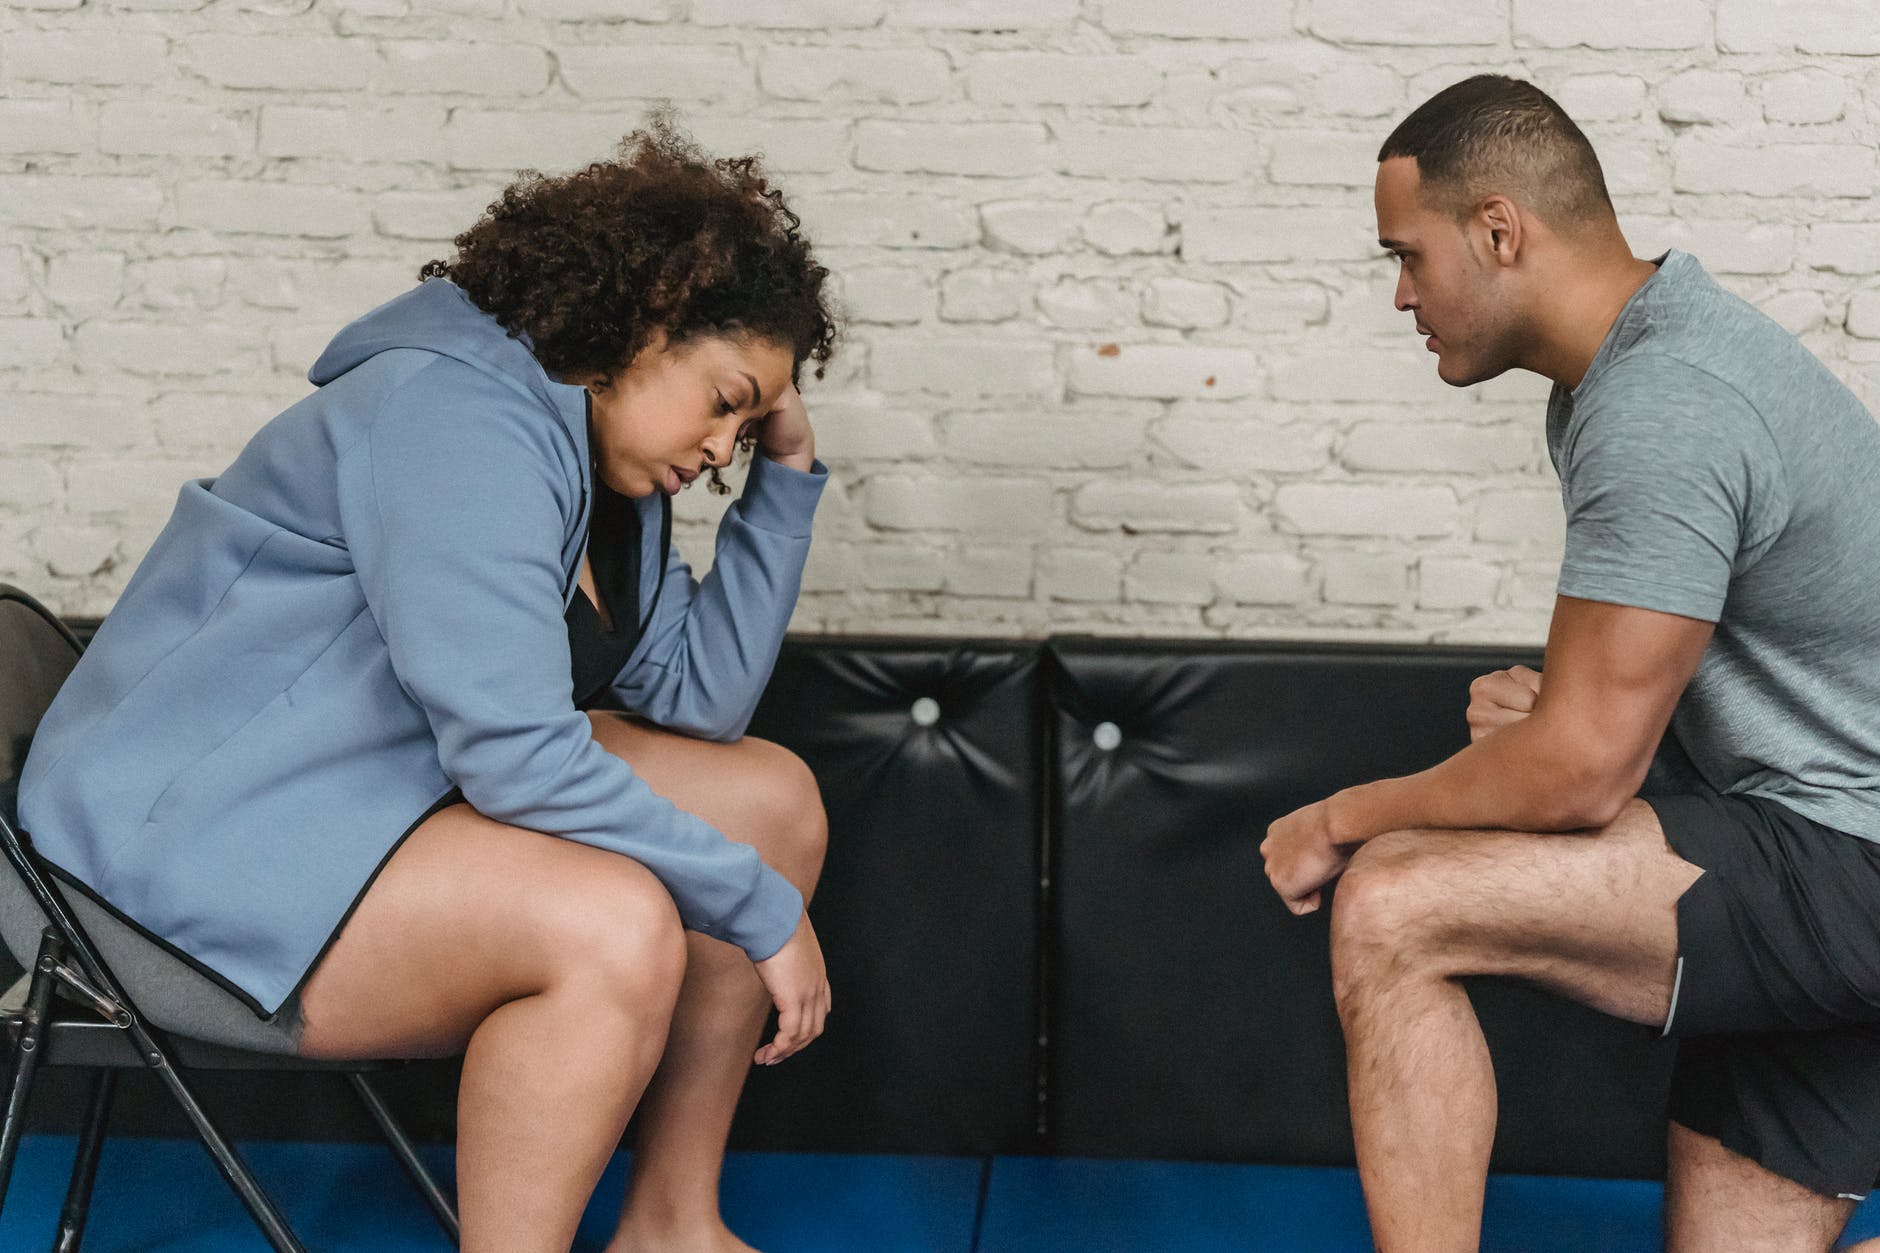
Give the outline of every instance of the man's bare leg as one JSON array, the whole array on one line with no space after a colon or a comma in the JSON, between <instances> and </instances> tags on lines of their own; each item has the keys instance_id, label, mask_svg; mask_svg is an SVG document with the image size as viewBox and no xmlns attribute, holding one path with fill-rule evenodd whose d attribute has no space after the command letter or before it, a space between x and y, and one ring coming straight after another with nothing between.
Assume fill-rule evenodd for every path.
<instances>
[{"instance_id":1,"label":"man's bare leg","mask_svg":"<svg viewBox=\"0 0 1880 1253\"><path fill-rule=\"evenodd\" d=\"M1350 1097L1360 1172L1377 1247L1384 1253L1470 1250L1479 1243L1482 1202L1496 1117L1496 1093L1488 1052L1460 976L1486 974L1517 976L1616 1016L1651 1025L1663 1022L1669 1007L1676 953L1675 905L1701 872L1669 850L1651 808L1635 800L1603 832L1578 834L1430 831L1388 833L1356 854L1334 894L1332 933L1334 990L1346 1038Z\"/></svg>"},{"instance_id":2,"label":"man's bare leg","mask_svg":"<svg viewBox=\"0 0 1880 1253\"><path fill-rule=\"evenodd\" d=\"M689 933L686 977L672 1021L665 1055L641 1102L634 1164L628 1194L608 1253L748 1253L749 1247L726 1228L719 1213L719 1183L727 1137L738 1099L752 1066L769 1001L748 957L730 944ZM730 745L692 740L618 717L595 715L595 734L603 745L628 762L655 791L734 838L750 844L809 899L819 873L826 844L826 822L814 778L799 759L775 745L749 738Z\"/></svg>"},{"instance_id":3,"label":"man's bare leg","mask_svg":"<svg viewBox=\"0 0 1880 1253\"><path fill-rule=\"evenodd\" d=\"M1668 1253L1824 1253L1832 1249L1856 1202L1824 1196L1768 1170L1723 1146L1719 1141L1673 1122L1669 1125L1665 1215ZM1859 1248L1876 1248L1876 1242L1864 1242Z\"/></svg>"}]
</instances>

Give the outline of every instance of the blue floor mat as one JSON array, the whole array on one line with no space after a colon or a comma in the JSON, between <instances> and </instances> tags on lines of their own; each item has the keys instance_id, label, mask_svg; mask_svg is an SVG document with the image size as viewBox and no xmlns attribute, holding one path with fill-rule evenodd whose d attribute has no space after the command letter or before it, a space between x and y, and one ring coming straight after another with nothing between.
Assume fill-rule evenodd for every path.
<instances>
[{"instance_id":1,"label":"blue floor mat","mask_svg":"<svg viewBox=\"0 0 1880 1253\"><path fill-rule=\"evenodd\" d=\"M1371 1248L1355 1171L1317 1168L1039 1158L995 1159L982 1220L979 1253L1140 1253L1195 1253L1232 1250L1283 1250L1294 1253Z\"/></svg>"},{"instance_id":2,"label":"blue floor mat","mask_svg":"<svg viewBox=\"0 0 1880 1253\"><path fill-rule=\"evenodd\" d=\"M1237 1253L1254 1249L1295 1253L1359 1253L1371 1249L1356 1173L1345 1169L1044 1158L956 1158L739 1153L727 1158L722 1194L725 1217L740 1235L767 1253ZM85 1249L93 1253L266 1253L263 1241L195 1141L122 1138L106 1142ZM442 1253L450 1247L386 1150L371 1144L255 1143L242 1151L310 1248L322 1253ZM1490 1180L1482 1246L1486 1253L1635 1253L1661 1248L1660 1187L1651 1182L1498 1176ZM37 1253L50 1243L74 1149L71 1137L30 1136L22 1147L0 1227L0 1253ZM623 1154L610 1167L583 1222L583 1248L600 1249L617 1214L628 1164ZM1879 1201L1863 1206L1847 1230L1847 1240L1880 1235ZM450 1150L426 1150L440 1176L449 1179Z\"/></svg>"},{"instance_id":3,"label":"blue floor mat","mask_svg":"<svg viewBox=\"0 0 1880 1253\"><path fill-rule=\"evenodd\" d=\"M1122 1253L1146 1250L1169 1253L1367 1253L1372 1248L1355 1170L1347 1169L1003 1157L994 1162L978 1253ZM1646 1253L1662 1248L1659 1185L1647 1182L1500 1176L1490 1180L1482 1246L1485 1253L1566 1253L1597 1249L1605 1253Z\"/></svg>"},{"instance_id":4,"label":"blue floor mat","mask_svg":"<svg viewBox=\"0 0 1880 1253\"><path fill-rule=\"evenodd\" d=\"M970 1253L985 1168L981 1159L794 1154L732 1154L727 1160L721 1193L724 1216L737 1232L767 1253ZM446 1253L451 1247L385 1148L363 1144L254 1143L241 1145L242 1154L307 1246L318 1253ZM104 1147L84 1249L92 1253L267 1253L265 1242L195 1141L113 1138ZM75 1147L72 1137L30 1136L22 1146L0 1231L0 1253L45 1250L55 1228ZM580 1237L596 1250L606 1241L619 1208L628 1163L624 1153L610 1165L584 1221ZM444 1181L450 1179L450 1151L427 1151Z\"/></svg>"},{"instance_id":5,"label":"blue floor mat","mask_svg":"<svg viewBox=\"0 0 1880 1253\"><path fill-rule=\"evenodd\" d=\"M977 1253L1268 1253L1368 1253L1372 1248L1356 1173L1349 1169L1045 1158L999 1158L992 1166ZM1663 1248L1662 1187L1656 1182L1502 1175L1489 1179L1481 1248L1486 1253L1655 1253ZM1880 1234L1879 1197L1858 1209L1843 1238L1847 1242Z\"/></svg>"},{"instance_id":6,"label":"blue floor mat","mask_svg":"<svg viewBox=\"0 0 1880 1253\"><path fill-rule=\"evenodd\" d=\"M735 1234L765 1253L972 1253L974 1227L986 1165L980 1159L874 1155L734 1153L727 1156L720 1192L722 1213ZM598 1250L611 1233L623 1193L628 1161L623 1153L612 1162L584 1218L580 1235Z\"/></svg>"},{"instance_id":7,"label":"blue floor mat","mask_svg":"<svg viewBox=\"0 0 1880 1253\"><path fill-rule=\"evenodd\" d=\"M264 1253L268 1247L198 1142L192 1140L113 1138L105 1141L83 1246L87 1253ZM386 1150L373 1145L259 1143L240 1145L244 1158L310 1250L381 1250L387 1253L447 1253L451 1247ZM0 1251L46 1250L55 1228L74 1151L72 1137L29 1136L21 1148L0 1229ZM447 1152L432 1160L447 1169Z\"/></svg>"}]
</instances>

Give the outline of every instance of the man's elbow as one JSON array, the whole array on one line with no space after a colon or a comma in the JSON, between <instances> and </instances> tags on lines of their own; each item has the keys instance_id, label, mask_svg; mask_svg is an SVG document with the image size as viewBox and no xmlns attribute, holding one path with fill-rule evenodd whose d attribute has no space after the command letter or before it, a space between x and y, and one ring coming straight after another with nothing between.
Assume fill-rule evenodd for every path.
<instances>
[{"instance_id":1,"label":"man's elbow","mask_svg":"<svg viewBox=\"0 0 1880 1253\"><path fill-rule=\"evenodd\" d=\"M1605 792L1576 795L1560 808L1552 825L1555 830L1570 831L1600 830L1611 824L1618 816L1628 798Z\"/></svg>"},{"instance_id":2,"label":"man's elbow","mask_svg":"<svg viewBox=\"0 0 1880 1253\"><path fill-rule=\"evenodd\" d=\"M1568 769L1554 796L1555 803L1548 815L1549 830L1601 830L1616 820L1628 802L1635 796L1644 774L1643 769L1633 770L1629 763L1585 762Z\"/></svg>"}]
</instances>

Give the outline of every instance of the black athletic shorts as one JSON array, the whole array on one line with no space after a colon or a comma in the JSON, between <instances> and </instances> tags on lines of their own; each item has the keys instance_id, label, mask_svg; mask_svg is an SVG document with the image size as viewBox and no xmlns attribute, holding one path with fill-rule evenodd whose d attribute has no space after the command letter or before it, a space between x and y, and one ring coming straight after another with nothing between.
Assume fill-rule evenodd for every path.
<instances>
[{"instance_id":1,"label":"black athletic shorts","mask_svg":"<svg viewBox=\"0 0 1880 1253\"><path fill-rule=\"evenodd\" d=\"M1880 845L1812 822L1767 799L1700 793L1646 797L1675 853L1705 871L1677 903L1678 959L1666 1034L1681 1038L1668 1111L1673 1120L1819 1193L1860 1200L1880 1182Z\"/></svg>"}]
</instances>

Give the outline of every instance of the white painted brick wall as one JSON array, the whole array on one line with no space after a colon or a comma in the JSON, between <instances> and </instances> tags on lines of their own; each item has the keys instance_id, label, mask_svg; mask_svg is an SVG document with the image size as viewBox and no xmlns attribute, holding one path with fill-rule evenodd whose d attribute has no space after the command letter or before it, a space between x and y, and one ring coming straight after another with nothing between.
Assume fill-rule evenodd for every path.
<instances>
[{"instance_id":1,"label":"white painted brick wall","mask_svg":"<svg viewBox=\"0 0 1880 1253\"><path fill-rule=\"evenodd\" d=\"M1608 0L1239 0L0 0L0 574L75 614L107 610L189 476L215 473L262 422L303 393L309 359L340 324L408 285L522 166L556 171L600 156L660 98L715 152L762 149L834 272L850 325L840 358L810 395L830 484L797 618L798 630L1035 636L1049 631L1539 642L1544 631L1561 540L1558 494L1541 438L1544 384L1518 377L1462 392L1443 386L1390 302L1391 268L1377 256L1369 188L1376 146L1403 112L1441 86L1482 68L1530 75L1562 99L1599 146L1634 250L1687 249L1812 347L1872 405L1880 402L1880 21L1870 0L1667 0L1620 14ZM722 501L695 493L681 501L679 543L702 569Z\"/></svg>"},{"instance_id":2,"label":"white painted brick wall","mask_svg":"<svg viewBox=\"0 0 1880 1253\"><path fill-rule=\"evenodd\" d=\"M1123 557L1116 551L1086 548L1069 548L1051 544L1043 547L1038 557L1037 582L1039 593L1051 600L1068 601L1092 601L1107 604L1120 597Z\"/></svg>"},{"instance_id":3,"label":"white painted brick wall","mask_svg":"<svg viewBox=\"0 0 1880 1253\"><path fill-rule=\"evenodd\" d=\"M1291 553L1221 553L1218 549L1213 574L1213 587L1218 596L1233 604L1248 605L1303 607L1311 594L1310 578L1312 567L1308 561Z\"/></svg>"},{"instance_id":4,"label":"white painted brick wall","mask_svg":"<svg viewBox=\"0 0 1880 1253\"><path fill-rule=\"evenodd\" d=\"M4 48L5 72L13 83L95 84L113 86L150 83L162 75L167 49L162 35L97 32L83 35L57 31L12 30Z\"/></svg>"},{"instance_id":5,"label":"white painted brick wall","mask_svg":"<svg viewBox=\"0 0 1880 1253\"><path fill-rule=\"evenodd\" d=\"M1404 600L1408 591L1408 572L1403 555L1392 553L1330 553L1324 559L1324 599L1331 604L1383 607L1395 607Z\"/></svg>"},{"instance_id":6,"label":"white painted brick wall","mask_svg":"<svg viewBox=\"0 0 1880 1253\"><path fill-rule=\"evenodd\" d=\"M1817 124L1839 121L1845 114L1851 98L1857 99L1844 80L1827 71L1808 69L1766 77L1760 84L1760 95L1767 121L1803 124Z\"/></svg>"},{"instance_id":7,"label":"white painted brick wall","mask_svg":"<svg viewBox=\"0 0 1880 1253\"><path fill-rule=\"evenodd\" d=\"M1619 11L1606 0L1514 0L1513 17L1517 47L1572 48L1578 47L1620 51L1695 49L1710 44L1713 19L1708 0L1659 0L1655 4Z\"/></svg>"}]
</instances>

